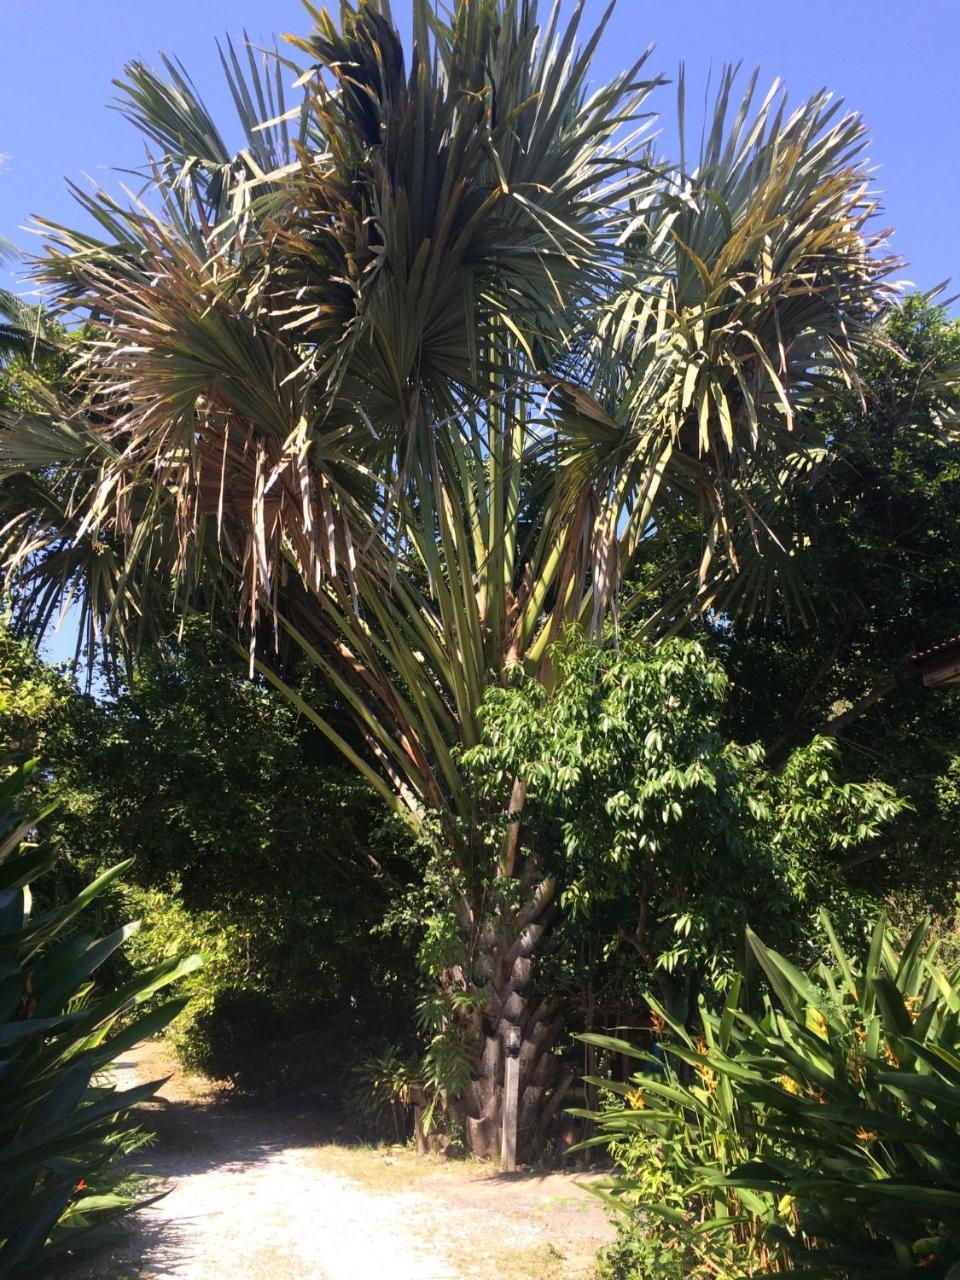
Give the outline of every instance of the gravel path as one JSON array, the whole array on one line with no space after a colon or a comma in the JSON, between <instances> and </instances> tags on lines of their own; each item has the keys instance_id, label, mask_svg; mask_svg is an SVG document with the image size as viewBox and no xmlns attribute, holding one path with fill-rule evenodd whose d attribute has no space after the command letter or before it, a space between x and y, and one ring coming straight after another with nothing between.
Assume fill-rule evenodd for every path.
<instances>
[{"instance_id":1,"label":"gravel path","mask_svg":"<svg viewBox=\"0 0 960 1280\"><path fill-rule=\"evenodd\" d=\"M242 1104L217 1093L207 1082L175 1073L151 1109L149 1123L158 1134L147 1160L168 1194L138 1215L131 1238L108 1258L94 1259L75 1274L79 1280L324 1280L587 1280L596 1248L612 1236L599 1203L563 1174L502 1176L473 1163L416 1157L402 1150L377 1151L326 1144L315 1115ZM164 1076L173 1066L163 1046L152 1042L126 1055L118 1065L121 1085Z\"/></svg>"}]
</instances>

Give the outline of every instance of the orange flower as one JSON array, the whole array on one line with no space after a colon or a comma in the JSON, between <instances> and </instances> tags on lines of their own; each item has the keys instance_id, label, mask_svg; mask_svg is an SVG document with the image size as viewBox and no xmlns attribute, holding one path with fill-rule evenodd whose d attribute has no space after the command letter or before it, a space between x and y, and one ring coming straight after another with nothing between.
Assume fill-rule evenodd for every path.
<instances>
[{"instance_id":1,"label":"orange flower","mask_svg":"<svg viewBox=\"0 0 960 1280\"><path fill-rule=\"evenodd\" d=\"M75 1191L80 1192L84 1191L88 1189L88 1184L84 1179L80 1179L75 1185Z\"/></svg>"},{"instance_id":2,"label":"orange flower","mask_svg":"<svg viewBox=\"0 0 960 1280\"><path fill-rule=\"evenodd\" d=\"M821 1011L810 1006L807 1011L806 1023L807 1027L815 1033L820 1038L825 1040L828 1039L828 1025L825 1017Z\"/></svg>"},{"instance_id":3,"label":"orange flower","mask_svg":"<svg viewBox=\"0 0 960 1280\"><path fill-rule=\"evenodd\" d=\"M714 1092L717 1086L717 1074L708 1066L704 1064L698 1064L696 1069L704 1088L710 1093Z\"/></svg>"},{"instance_id":4,"label":"orange flower","mask_svg":"<svg viewBox=\"0 0 960 1280\"><path fill-rule=\"evenodd\" d=\"M912 1020L915 1022L920 1015L923 998L920 994L912 996L908 996L904 998L904 1003Z\"/></svg>"},{"instance_id":5,"label":"orange flower","mask_svg":"<svg viewBox=\"0 0 960 1280\"><path fill-rule=\"evenodd\" d=\"M879 1135L876 1131L871 1131L861 1127L857 1130L856 1134L857 1140L867 1143L875 1141Z\"/></svg>"}]
</instances>

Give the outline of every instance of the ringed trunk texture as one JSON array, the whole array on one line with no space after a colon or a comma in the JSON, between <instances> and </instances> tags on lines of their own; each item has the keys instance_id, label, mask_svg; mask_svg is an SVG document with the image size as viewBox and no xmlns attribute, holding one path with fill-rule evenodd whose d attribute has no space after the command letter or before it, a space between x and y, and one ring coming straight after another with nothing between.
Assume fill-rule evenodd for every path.
<instances>
[{"instance_id":1,"label":"ringed trunk texture","mask_svg":"<svg viewBox=\"0 0 960 1280\"><path fill-rule=\"evenodd\" d=\"M547 879L540 884L530 901L516 913L502 912L496 927L490 926L482 938L475 972L486 998L480 1018L481 1048L474 1076L463 1100L466 1141L471 1152L479 1158L499 1160L502 1147L505 1063L512 1028L519 1032L519 1088L517 1158L522 1162L531 1158L542 1146L573 1079L573 1072L561 1072L552 1048L560 1025L560 1000L533 998L529 995L537 946L543 935L553 896L553 882Z\"/></svg>"}]
</instances>

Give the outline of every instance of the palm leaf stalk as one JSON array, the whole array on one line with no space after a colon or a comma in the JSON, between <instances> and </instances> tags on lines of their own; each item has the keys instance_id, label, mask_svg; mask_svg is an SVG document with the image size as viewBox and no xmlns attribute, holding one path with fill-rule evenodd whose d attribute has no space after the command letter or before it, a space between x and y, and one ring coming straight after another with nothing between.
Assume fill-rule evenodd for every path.
<instances>
[{"instance_id":1,"label":"palm leaf stalk","mask_svg":"<svg viewBox=\"0 0 960 1280\"><path fill-rule=\"evenodd\" d=\"M510 1022L524 1033L521 1122L529 1146L559 1103L549 1048L557 1026L555 1001L529 999L533 955L555 909L553 882L521 835L522 778L502 800L503 844L493 859L482 836L491 817L462 775L459 752L480 740L483 694L518 665L550 681L549 647L572 625L599 634L618 613L621 581L651 536L662 503L690 504L703 515L705 554L689 595L696 605L740 604L778 539L774 518L825 451L806 412L819 398L856 385L856 360L884 303L887 263L877 251L860 122L818 96L788 115L776 91L754 108L755 77L730 121L733 72L725 75L697 165L666 165L650 143L646 59L591 93L587 76L604 24L582 38L580 6L567 26L516 0L459 0L446 22L417 0L409 60L384 4L342 5L340 25L313 8L314 34L292 44L310 60L298 105L286 110L281 82L231 53L224 60L249 146L231 157L183 70L169 62L161 76L135 64L119 87L127 112L154 145L147 193L123 206L102 192L84 200L104 231L102 240L48 224L37 276L95 328L76 365L77 405L43 429L65 435L63 465L44 472L55 508L13 508L5 553L6 574L38 627L70 591L114 657L130 656L188 609L205 609L391 803L423 831L437 829L456 884L464 947L440 977L447 993L482 993L471 1023L477 1073L464 1104L474 1149L497 1150L503 1043ZM312 663L354 716L357 737L349 743L290 685L287 654ZM30 468L29 423L6 419L3 448L9 469ZM520 880L522 908L507 907L506 882Z\"/></svg>"}]
</instances>

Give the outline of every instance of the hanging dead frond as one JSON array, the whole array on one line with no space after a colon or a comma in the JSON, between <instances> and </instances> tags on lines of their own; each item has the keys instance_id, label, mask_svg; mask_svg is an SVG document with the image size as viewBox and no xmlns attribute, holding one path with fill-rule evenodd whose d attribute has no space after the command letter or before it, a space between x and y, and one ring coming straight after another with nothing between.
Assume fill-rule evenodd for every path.
<instances>
[{"instance_id":1,"label":"hanging dead frond","mask_svg":"<svg viewBox=\"0 0 960 1280\"><path fill-rule=\"evenodd\" d=\"M231 153L181 65L166 60L161 75L134 63L121 83L122 107L152 149L140 197L81 196L96 235L41 223L47 244L36 274L87 327L62 404L0 425L5 578L39 626L78 599L88 640L126 657L202 608L383 793L412 815L444 807L469 820L473 800L459 773L459 748L476 743L484 691L517 663L544 674L548 646L572 623L597 631L618 612L621 580L671 502L700 513L705 549L664 629L694 598L702 607L755 609L791 561L780 514L822 448L809 425L816 400L856 381L857 354L886 295L859 123L819 96L789 114L775 93L753 110L754 80L729 124L733 74L725 76L697 164L666 165L649 148L645 58L595 91L587 85L601 29L581 33L580 7L565 27L556 8L543 28L529 0L458 0L446 20L416 0L410 56L380 4L341 5L341 25L314 9L315 33L294 43L311 63L288 110L283 83L290 64L227 46L222 56L245 144ZM311 663L355 718L357 738L347 743L288 681L290 651Z\"/></svg>"}]
</instances>

